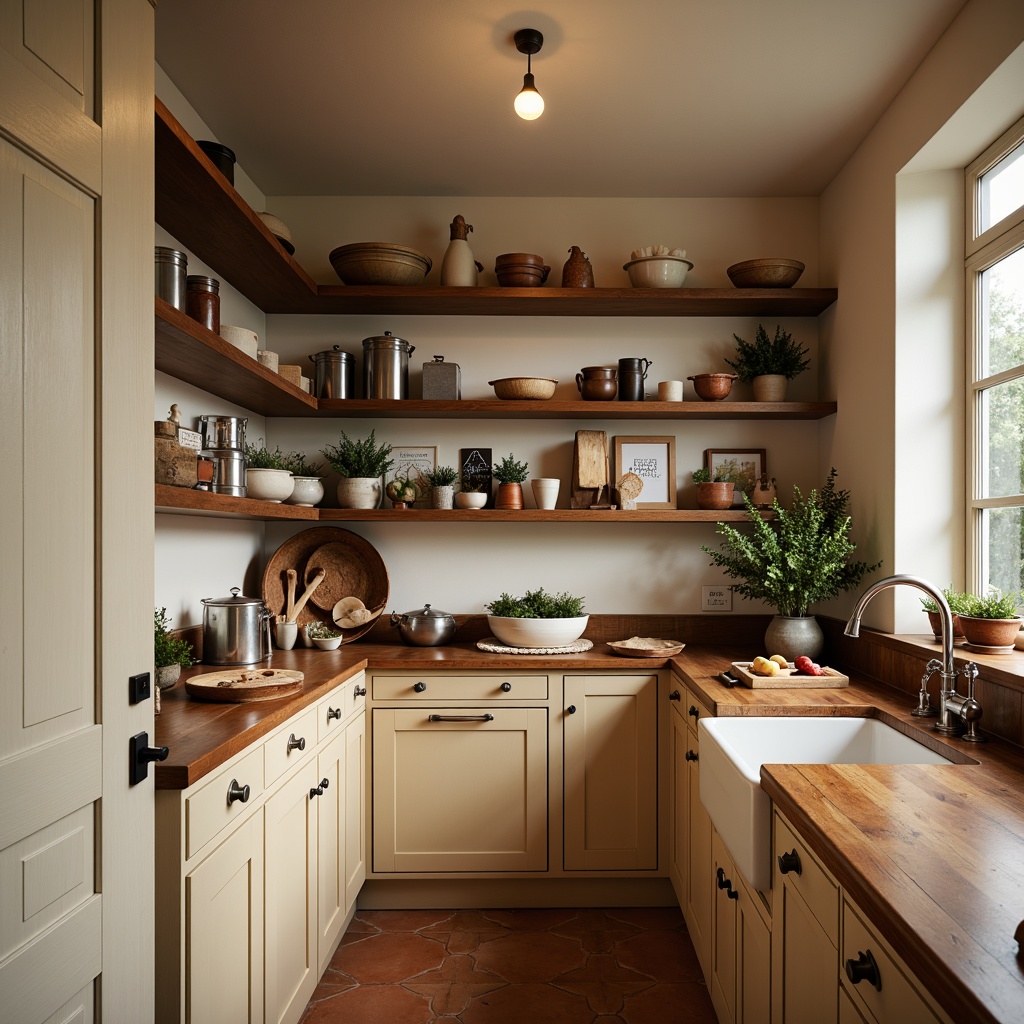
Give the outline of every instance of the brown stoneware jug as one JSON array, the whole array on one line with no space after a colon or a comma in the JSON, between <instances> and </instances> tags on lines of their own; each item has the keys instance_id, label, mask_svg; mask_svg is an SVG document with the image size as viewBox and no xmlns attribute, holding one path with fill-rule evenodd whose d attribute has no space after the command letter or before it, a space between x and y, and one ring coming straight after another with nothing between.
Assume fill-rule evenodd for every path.
<instances>
[{"instance_id":1,"label":"brown stoneware jug","mask_svg":"<svg viewBox=\"0 0 1024 1024\"><path fill-rule=\"evenodd\" d=\"M583 370L575 376L578 389L583 399L590 401L606 401L615 399L617 388L617 367L603 366L583 367Z\"/></svg>"}]
</instances>

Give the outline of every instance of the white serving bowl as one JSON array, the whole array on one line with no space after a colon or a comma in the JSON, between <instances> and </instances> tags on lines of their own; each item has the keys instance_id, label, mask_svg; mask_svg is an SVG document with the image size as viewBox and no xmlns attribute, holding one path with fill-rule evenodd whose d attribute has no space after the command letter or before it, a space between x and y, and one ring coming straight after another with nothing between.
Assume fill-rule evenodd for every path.
<instances>
[{"instance_id":1,"label":"white serving bowl","mask_svg":"<svg viewBox=\"0 0 1024 1024\"><path fill-rule=\"evenodd\" d=\"M454 502L457 507L463 509L471 509L475 510L483 508L486 504L487 496L485 492L457 492L454 496Z\"/></svg>"},{"instance_id":2,"label":"white serving bowl","mask_svg":"<svg viewBox=\"0 0 1024 1024\"><path fill-rule=\"evenodd\" d=\"M331 638L322 638L316 637L312 638L314 645L321 650L337 650L341 645L343 637L338 636Z\"/></svg>"},{"instance_id":3,"label":"white serving bowl","mask_svg":"<svg viewBox=\"0 0 1024 1024\"><path fill-rule=\"evenodd\" d=\"M569 618L528 618L506 617L488 615L488 624L495 637L507 646L531 648L567 646L581 637L588 623L589 615Z\"/></svg>"},{"instance_id":4,"label":"white serving bowl","mask_svg":"<svg viewBox=\"0 0 1024 1024\"><path fill-rule=\"evenodd\" d=\"M277 469L249 468L246 472L246 493L249 498L276 503L282 503L291 496L294 484L293 477L290 471Z\"/></svg>"},{"instance_id":5,"label":"white serving bowl","mask_svg":"<svg viewBox=\"0 0 1024 1024\"><path fill-rule=\"evenodd\" d=\"M653 256L634 259L623 265L629 276L632 286L638 288L676 288L682 285L689 270L693 268L692 262L681 257L669 256Z\"/></svg>"},{"instance_id":6,"label":"white serving bowl","mask_svg":"<svg viewBox=\"0 0 1024 1024\"><path fill-rule=\"evenodd\" d=\"M286 503L303 507L312 507L317 505L324 496L325 491L320 477L293 477L293 489L291 495L286 499Z\"/></svg>"}]
</instances>

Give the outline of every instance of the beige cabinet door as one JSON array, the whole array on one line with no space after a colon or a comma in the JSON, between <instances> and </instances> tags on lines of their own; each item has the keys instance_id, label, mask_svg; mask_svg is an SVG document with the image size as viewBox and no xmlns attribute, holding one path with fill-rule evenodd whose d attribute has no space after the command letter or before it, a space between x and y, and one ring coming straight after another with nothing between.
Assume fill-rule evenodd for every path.
<instances>
[{"instance_id":1,"label":"beige cabinet door","mask_svg":"<svg viewBox=\"0 0 1024 1024\"><path fill-rule=\"evenodd\" d=\"M547 711L540 708L376 708L372 710L373 750L373 871L378 872L437 872L544 871L547 866Z\"/></svg>"},{"instance_id":2,"label":"beige cabinet door","mask_svg":"<svg viewBox=\"0 0 1024 1024\"><path fill-rule=\"evenodd\" d=\"M711 845L712 827L710 817L700 801L699 788L699 745L697 733L692 729L687 729L688 742L684 757L687 768L687 820L688 848L685 919L699 961L706 977L710 977L711 957L712 907L713 878Z\"/></svg>"},{"instance_id":3,"label":"beige cabinet door","mask_svg":"<svg viewBox=\"0 0 1024 1024\"><path fill-rule=\"evenodd\" d=\"M360 712L345 727L345 812L344 835L344 864L345 916L351 910L366 878L366 773L367 761L365 712Z\"/></svg>"},{"instance_id":4,"label":"beige cabinet door","mask_svg":"<svg viewBox=\"0 0 1024 1024\"><path fill-rule=\"evenodd\" d=\"M345 831L347 818L347 797L345 732L340 731L317 752L317 789L323 789L314 800L317 822L317 976L321 975L326 967L345 920L347 910L346 901Z\"/></svg>"},{"instance_id":5,"label":"beige cabinet door","mask_svg":"<svg viewBox=\"0 0 1024 1024\"><path fill-rule=\"evenodd\" d=\"M681 688L671 687L670 692L671 705L669 738L670 794L670 858L669 869L670 877L680 908L685 911L688 868L688 848L689 844L688 823L688 762L684 759L689 746L689 733L679 705L684 696Z\"/></svg>"},{"instance_id":6,"label":"beige cabinet door","mask_svg":"<svg viewBox=\"0 0 1024 1024\"><path fill-rule=\"evenodd\" d=\"M315 757L309 757L267 800L265 808L265 1017L267 1024L292 1024L299 1019L318 980L317 925L317 797L311 795L320 781Z\"/></svg>"},{"instance_id":7,"label":"beige cabinet door","mask_svg":"<svg viewBox=\"0 0 1024 1024\"><path fill-rule=\"evenodd\" d=\"M563 741L564 745L564 866L566 870L637 870L658 868L657 815L657 674L612 676L565 676L564 683Z\"/></svg>"},{"instance_id":8,"label":"beige cabinet door","mask_svg":"<svg viewBox=\"0 0 1024 1024\"><path fill-rule=\"evenodd\" d=\"M838 1020L838 951L788 877L776 873L773 897L772 968L773 979L772 994L774 1005L772 1019L789 1024L822 1024Z\"/></svg>"},{"instance_id":9,"label":"beige cabinet door","mask_svg":"<svg viewBox=\"0 0 1024 1024\"><path fill-rule=\"evenodd\" d=\"M732 1024L736 1021L737 939L737 904L739 897L738 883L734 877L735 867L718 834L712 827L712 926L710 990L712 1001L720 1024Z\"/></svg>"},{"instance_id":10,"label":"beige cabinet door","mask_svg":"<svg viewBox=\"0 0 1024 1024\"><path fill-rule=\"evenodd\" d=\"M736 961L737 967L735 1024L771 1024L771 934L766 911L763 916L754 902L760 898L742 882L736 884L739 894L736 911Z\"/></svg>"},{"instance_id":11,"label":"beige cabinet door","mask_svg":"<svg viewBox=\"0 0 1024 1024\"><path fill-rule=\"evenodd\" d=\"M186 912L190 935L186 984L184 1020L190 1024L263 1024L263 815L257 811L186 877Z\"/></svg>"}]
</instances>

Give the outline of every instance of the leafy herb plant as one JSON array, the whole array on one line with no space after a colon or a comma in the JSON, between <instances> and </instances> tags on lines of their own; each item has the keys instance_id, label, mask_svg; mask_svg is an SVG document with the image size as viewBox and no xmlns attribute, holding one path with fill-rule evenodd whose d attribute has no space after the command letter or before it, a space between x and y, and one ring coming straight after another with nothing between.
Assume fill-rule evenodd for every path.
<instances>
[{"instance_id":1,"label":"leafy herb plant","mask_svg":"<svg viewBox=\"0 0 1024 1024\"><path fill-rule=\"evenodd\" d=\"M721 550L701 547L728 576L741 582L732 584L731 589L745 598L763 601L784 616L805 616L811 604L828 600L859 585L864 576L882 564L850 560L856 546L848 539L852 519L848 513L849 491L835 489L836 471L833 467L822 490L812 489L806 499L795 485L792 509L785 509L774 500L775 521L763 520L748 496L744 503L750 522L750 532L743 532L729 524L717 523L716 533L724 539Z\"/></svg>"},{"instance_id":2,"label":"leafy herb plant","mask_svg":"<svg viewBox=\"0 0 1024 1024\"><path fill-rule=\"evenodd\" d=\"M732 479L731 466L728 464L722 464L716 470L713 481L709 468L703 467L693 471L692 476L694 483L700 484L704 483L717 482L721 483L736 482Z\"/></svg>"},{"instance_id":3,"label":"leafy herb plant","mask_svg":"<svg viewBox=\"0 0 1024 1024\"><path fill-rule=\"evenodd\" d=\"M264 439L260 438L260 445L245 443L245 460L247 469L271 469L282 470L292 468L286 464L287 458L278 445L272 452L262 443Z\"/></svg>"},{"instance_id":4,"label":"leafy herb plant","mask_svg":"<svg viewBox=\"0 0 1024 1024\"><path fill-rule=\"evenodd\" d=\"M525 618L571 618L583 616L584 599L564 593L550 596L542 587L534 591L527 591L523 597L513 597L504 592L493 602L485 606L492 615L502 617Z\"/></svg>"},{"instance_id":5,"label":"leafy herb plant","mask_svg":"<svg viewBox=\"0 0 1024 1024\"><path fill-rule=\"evenodd\" d=\"M970 595L948 588L943 588L942 593L953 615L970 614L966 609L972 598ZM939 608L935 601L930 598L921 598L922 609L926 612L938 612Z\"/></svg>"},{"instance_id":6,"label":"leafy herb plant","mask_svg":"<svg viewBox=\"0 0 1024 1024\"><path fill-rule=\"evenodd\" d=\"M427 480L432 487L437 487L452 486L458 478L458 472L453 468L449 466L440 466L426 474Z\"/></svg>"},{"instance_id":7,"label":"leafy herb plant","mask_svg":"<svg viewBox=\"0 0 1024 1024\"><path fill-rule=\"evenodd\" d=\"M763 326L759 323L753 345L734 334L737 345L736 360L725 359L726 363L733 368L741 381L749 382L759 375L781 375L791 380L807 369L810 362L807 349L793 339L791 334L777 325L774 340L770 340Z\"/></svg>"},{"instance_id":8,"label":"leafy herb plant","mask_svg":"<svg viewBox=\"0 0 1024 1024\"><path fill-rule=\"evenodd\" d=\"M173 636L169 629L170 621L167 614L166 608L155 609L154 618L154 661L156 669L177 664L187 668L192 665L192 645L180 638Z\"/></svg>"},{"instance_id":9,"label":"leafy herb plant","mask_svg":"<svg viewBox=\"0 0 1024 1024\"><path fill-rule=\"evenodd\" d=\"M324 466L322 462L307 461L305 456L299 452L291 452L284 457L284 467L291 471L295 477L320 477L324 471Z\"/></svg>"},{"instance_id":10,"label":"leafy herb plant","mask_svg":"<svg viewBox=\"0 0 1024 1024\"><path fill-rule=\"evenodd\" d=\"M985 596L965 595L965 605L964 610L957 613L966 617L988 619L1015 619L1020 617L1018 609L1024 601L1024 596L1019 591L1005 594L994 588Z\"/></svg>"},{"instance_id":11,"label":"leafy herb plant","mask_svg":"<svg viewBox=\"0 0 1024 1024\"><path fill-rule=\"evenodd\" d=\"M333 639L342 636L341 632L332 629L319 620L311 622L305 627L307 636L311 639Z\"/></svg>"},{"instance_id":12,"label":"leafy herb plant","mask_svg":"<svg viewBox=\"0 0 1024 1024\"><path fill-rule=\"evenodd\" d=\"M341 430L339 444L325 446L321 452L333 469L343 477L356 478L376 478L382 476L395 462L390 456L391 447L388 443L376 444L375 433L372 429L367 439L353 441Z\"/></svg>"},{"instance_id":13,"label":"leafy herb plant","mask_svg":"<svg viewBox=\"0 0 1024 1024\"><path fill-rule=\"evenodd\" d=\"M501 484L516 483L523 483L527 478L529 469L527 462L519 462L515 460L513 454L509 453L498 463L493 465L493 475Z\"/></svg>"}]
</instances>

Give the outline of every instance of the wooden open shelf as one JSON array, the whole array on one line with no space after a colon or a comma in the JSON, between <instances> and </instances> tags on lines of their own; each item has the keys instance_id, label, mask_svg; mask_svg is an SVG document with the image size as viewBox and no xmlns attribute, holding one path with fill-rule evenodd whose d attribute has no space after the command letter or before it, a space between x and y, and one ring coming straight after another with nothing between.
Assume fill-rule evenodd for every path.
<instances>
[{"instance_id":1,"label":"wooden open shelf","mask_svg":"<svg viewBox=\"0 0 1024 1024\"><path fill-rule=\"evenodd\" d=\"M317 521L318 509L231 496L216 493L166 485L155 484L155 503L157 512L258 520L286 520Z\"/></svg>"}]
</instances>

